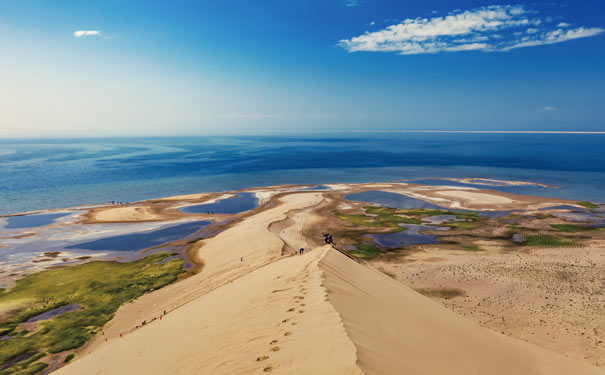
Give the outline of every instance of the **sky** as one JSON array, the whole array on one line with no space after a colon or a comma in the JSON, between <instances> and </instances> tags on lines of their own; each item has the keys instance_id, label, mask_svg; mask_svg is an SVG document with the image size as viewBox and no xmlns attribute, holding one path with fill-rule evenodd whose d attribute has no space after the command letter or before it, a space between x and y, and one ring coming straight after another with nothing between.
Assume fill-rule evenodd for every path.
<instances>
[{"instance_id":1,"label":"sky","mask_svg":"<svg viewBox=\"0 0 605 375\"><path fill-rule=\"evenodd\" d=\"M605 1L583 1L504 2L488 1L283 0L243 1L142 1L130 0L78 1L0 0L0 137L95 136L149 136L230 133L373 130L504 130L605 131Z\"/></svg>"}]
</instances>

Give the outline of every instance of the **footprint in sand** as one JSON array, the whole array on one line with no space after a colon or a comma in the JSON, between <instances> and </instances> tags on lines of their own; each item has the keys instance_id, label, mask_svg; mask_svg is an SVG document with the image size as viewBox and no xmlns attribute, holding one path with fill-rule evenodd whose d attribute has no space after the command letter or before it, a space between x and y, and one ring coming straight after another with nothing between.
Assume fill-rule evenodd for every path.
<instances>
[{"instance_id":1,"label":"footprint in sand","mask_svg":"<svg viewBox=\"0 0 605 375\"><path fill-rule=\"evenodd\" d=\"M263 356L259 357L255 360L258 361L263 361L269 359L269 357L267 356Z\"/></svg>"},{"instance_id":2,"label":"footprint in sand","mask_svg":"<svg viewBox=\"0 0 605 375\"><path fill-rule=\"evenodd\" d=\"M273 345L279 341L277 340L272 340L270 343L270 345Z\"/></svg>"},{"instance_id":3,"label":"footprint in sand","mask_svg":"<svg viewBox=\"0 0 605 375\"><path fill-rule=\"evenodd\" d=\"M304 313L305 310L299 310L299 313Z\"/></svg>"},{"instance_id":4,"label":"footprint in sand","mask_svg":"<svg viewBox=\"0 0 605 375\"><path fill-rule=\"evenodd\" d=\"M287 310L287 312L291 312L295 310L295 308L291 308Z\"/></svg>"},{"instance_id":5,"label":"footprint in sand","mask_svg":"<svg viewBox=\"0 0 605 375\"><path fill-rule=\"evenodd\" d=\"M306 306L306 304L302 303L301 302L300 306Z\"/></svg>"},{"instance_id":6,"label":"footprint in sand","mask_svg":"<svg viewBox=\"0 0 605 375\"><path fill-rule=\"evenodd\" d=\"M282 320L282 323L285 323L289 321L289 319L286 319Z\"/></svg>"},{"instance_id":7,"label":"footprint in sand","mask_svg":"<svg viewBox=\"0 0 605 375\"><path fill-rule=\"evenodd\" d=\"M272 348L271 347L271 351L276 352L280 350L280 347L278 346L276 346Z\"/></svg>"},{"instance_id":8,"label":"footprint in sand","mask_svg":"<svg viewBox=\"0 0 605 375\"><path fill-rule=\"evenodd\" d=\"M293 326L297 324L296 322L292 322L291 325L293 325Z\"/></svg>"},{"instance_id":9,"label":"footprint in sand","mask_svg":"<svg viewBox=\"0 0 605 375\"><path fill-rule=\"evenodd\" d=\"M272 367L266 367L262 370L265 372L270 372L272 371Z\"/></svg>"},{"instance_id":10,"label":"footprint in sand","mask_svg":"<svg viewBox=\"0 0 605 375\"><path fill-rule=\"evenodd\" d=\"M288 336L292 335L292 332L286 332L285 331L284 336Z\"/></svg>"}]
</instances>

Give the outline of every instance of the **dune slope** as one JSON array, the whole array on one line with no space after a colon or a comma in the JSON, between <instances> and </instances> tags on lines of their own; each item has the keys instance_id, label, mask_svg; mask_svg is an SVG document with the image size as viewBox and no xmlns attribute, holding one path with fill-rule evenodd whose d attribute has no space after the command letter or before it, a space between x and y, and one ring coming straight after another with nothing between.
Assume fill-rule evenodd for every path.
<instances>
[{"instance_id":1,"label":"dune slope","mask_svg":"<svg viewBox=\"0 0 605 375\"><path fill-rule=\"evenodd\" d=\"M604 370L589 365L480 327L381 273L356 263L335 251L329 251L319 264L325 276L324 284L328 291L328 298L342 318L347 332L357 349L358 365L365 374L547 374L605 374Z\"/></svg>"}]
</instances>

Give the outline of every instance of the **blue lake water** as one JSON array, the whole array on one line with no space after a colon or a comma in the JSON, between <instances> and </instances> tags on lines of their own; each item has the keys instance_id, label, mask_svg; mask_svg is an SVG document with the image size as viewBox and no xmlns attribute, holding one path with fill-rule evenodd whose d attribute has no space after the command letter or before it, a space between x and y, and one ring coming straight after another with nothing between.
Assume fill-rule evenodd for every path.
<instances>
[{"instance_id":1,"label":"blue lake water","mask_svg":"<svg viewBox=\"0 0 605 375\"><path fill-rule=\"evenodd\" d=\"M408 228L404 231L384 234L367 235L370 237L379 245L386 248L397 248L417 244L430 244L437 243L437 236L420 233L422 231L432 230L445 231L450 229L447 227L441 227L422 225L405 224L401 226Z\"/></svg>"},{"instance_id":2,"label":"blue lake water","mask_svg":"<svg viewBox=\"0 0 605 375\"><path fill-rule=\"evenodd\" d=\"M189 206L179 209L179 211L186 213L204 213L227 214L235 214L247 211L256 208L258 205L258 201L253 193L240 193L235 196L230 198L220 200L213 203Z\"/></svg>"},{"instance_id":3,"label":"blue lake water","mask_svg":"<svg viewBox=\"0 0 605 375\"><path fill-rule=\"evenodd\" d=\"M233 190L280 184L323 184L337 182L365 182L438 177L455 178L471 177L529 181L559 186L560 189L528 188L535 194L579 200L605 202L605 154L602 146L605 142L605 135L549 134L493 134L339 133L314 136L269 136L90 139L0 139L0 214L101 203L113 200L129 202L166 196L201 192Z\"/></svg>"},{"instance_id":4,"label":"blue lake water","mask_svg":"<svg viewBox=\"0 0 605 375\"><path fill-rule=\"evenodd\" d=\"M7 224L3 227L6 229L10 229L31 228L45 226L54 223L56 219L66 216L70 215L70 213L55 213L51 214L37 214L18 216L7 217Z\"/></svg>"},{"instance_id":5,"label":"blue lake water","mask_svg":"<svg viewBox=\"0 0 605 375\"><path fill-rule=\"evenodd\" d=\"M364 192L346 195L344 199L363 202L374 203L388 207L400 209L447 209L422 200L395 193L372 190Z\"/></svg>"},{"instance_id":6,"label":"blue lake water","mask_svg":"<svg viewBox=\"0 0 605 375\"><path fill-rule=\"evenodd\" d=\"M87 242L66 246L65 249L97 250L114 251L137 251L164 244L168 242L179 240L199 231L212 223L209 221L198 221L175 225L155 230L102 238Z\"/></svg>"}]
</instances>

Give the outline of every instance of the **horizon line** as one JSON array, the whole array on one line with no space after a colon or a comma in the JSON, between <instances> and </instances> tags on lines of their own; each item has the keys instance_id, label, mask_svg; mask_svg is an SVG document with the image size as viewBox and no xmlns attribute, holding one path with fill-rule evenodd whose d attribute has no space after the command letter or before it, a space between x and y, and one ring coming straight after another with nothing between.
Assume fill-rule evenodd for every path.
<instances>
[{"instance_id":1,"label":"horizon line","mask_svg":"<svg viewBox=\"0 0 605 375\"><path fill-rule=\"evenodd\" d=\"M590 135L605 135L605 131L567 131L545 130L416 130L382 129L378 130L362 129L336 129L332 130L316 129L282 129L247 131L243 129L235 129L229 131L214 129L209 129L205 132L191 132L189 128L188 131L184 130L179 134L178 130L172 134L140 134L112 135L86 135L82 134L76 135L33 136L12 136L4 137L0 135L0 140L21 139L47 139L100 138L151 138L172 137L195 136L221 136L248 135L272 133L436 133L481 134L567 134ZM176 129L170 129L174 132Z\"/></svg>"}]
</instances>

